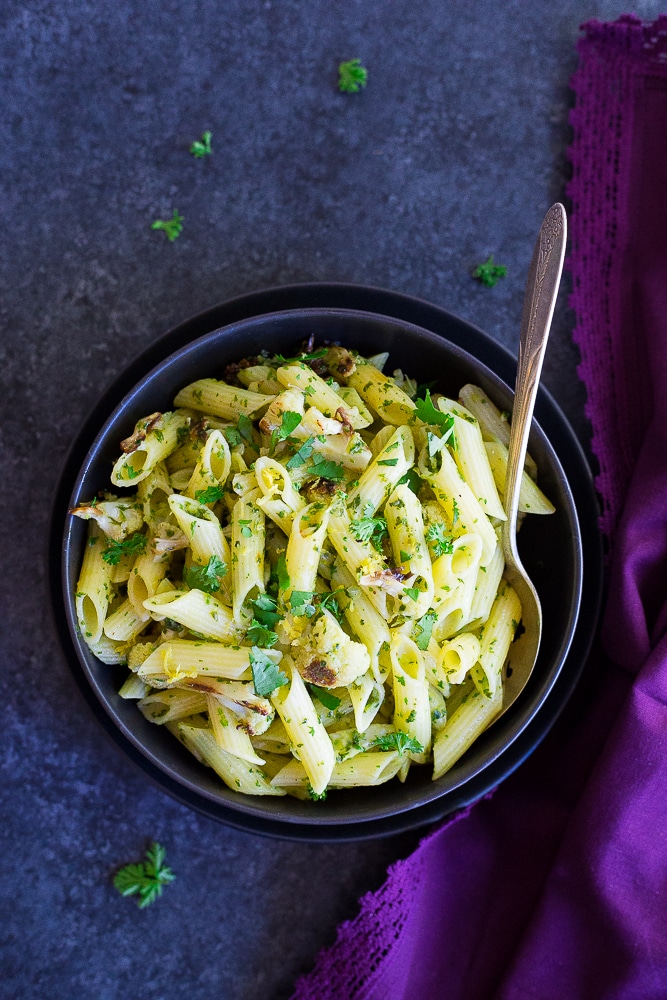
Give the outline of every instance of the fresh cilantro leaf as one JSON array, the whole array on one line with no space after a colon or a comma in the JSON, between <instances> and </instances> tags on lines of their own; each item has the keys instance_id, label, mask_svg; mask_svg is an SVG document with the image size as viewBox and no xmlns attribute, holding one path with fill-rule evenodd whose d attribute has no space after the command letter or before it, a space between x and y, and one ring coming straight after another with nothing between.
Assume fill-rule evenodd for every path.
<instances>
[{"instance_id":1,"label":"fresh cilantro leaf","mask_svg":"<svg viewBox=\"0 0 667 1000\"><path fill-rule=\"evenodd\" d=\"M342 465L336 462L317 457L312 463L311 472L318 477L334 481L341 481L344 477L344 470Z\"/></svg>"},{"instance_id":2,"label":"fresh cilantro leaf","mask_svg":"<svg viewBox=\"0 0 667 1000\"><path fill-rule=\"evenodd\" d=\"M233 427L227 427L222 431L228 443L231 447L235 447L241 444L242 438L237 428Z\"/></svg>"},{"instance_id":3,"label":"fresh cilantro leaf","mask_svg":"<svg viewBox=\"0 0 667 1000\"><path fill-rule=\"evenodd\" d=\"M377 464L379 465L395 467L398 463L398 458L391 458L393 459L378 460Z\"/></svg>"},{"instance_id":4,"label":"fresh cilantro leaf","mask_svg":"<svg viewBox=\"0 0 667 1000\"><path fill-rule=\"evenodd\" d=\"M453 553L453 539L446 531L444 524L435 522L428 527L425 537L427 541L432 543L434 551L434 555L437 557L447 554Z\"/></svg>"},{"instance_id":5,"label":"fresh cilantro leaf","mask_svg":"<svg viewBox=\"0 0 667 1000\"><path fill-rule=\"evenodd\" d=\"M250 519L240 519L238 523L239 523L242 537L250 538L254 535L250 526L252 522Z\"/></svg>"},{"instance_id":6,"label":"fresh cilantro leaf","mask_svg":"<svg viewBox=\"0 0 667 1000\"><path fill-rule=\"evenodd\" d=\"M399 755L403 756L405 752L422 753L425 749L416 739L401 731L396 731L376 737L370 747L376 747L382 751L398 751Z\"/></svg>"},{"instance_id":7,"label":"fresh cilantro leaf","mask_svg":"<svg viewBox=\"0 0 667 1000\"><path fill-rule=\"evenodd\" d=\"M360 542L370 542L377 551L382 551L382 543L383 539L388 533L386 518L378 517L362 516L364 517L351 521L350 525L353 536Z\"/></svg>"},{"instance_id":8,"label":"fresh cilantro leaf","mask_svg":"<svg viewBox=\"0 0 667 1000\"><path fill-rule=\"evenodd\" d=\"M283 440L290 436L299 424L301 423L302 415L294 411L284 411L281 416L281 426L278 430L278 440Z\"/></svg>"},{"instance_id":9,"label":"fresh cilantro leaf","mask_svg":"<svg viewBox=\"0 0 667 1000\"><path fill-rule=\"evenodd\" d=\"M290 596L290 606L293 613L296 617L301 617L306 616L310 618L317 612L313 602L314 596L313 591L299 591L293 590Z\"/></svg>"},{"instance_id":10,"label":"fresh cilantro leaf","mask_svg":"<svg viewBox=\"0 0 667 1000\"><path fill-rule=\"evenodd\" d=\"M486 262L479 265L473 272L473 277L488 287L494 287L501 278L506 276L507 270L505 266L501 265L496 265L493 260L493 255L490 255Z\"/></svg>"},{"instance_id":11,"label":"fresh cilantro leaf","mask_svg":"<svg viewBox=\"0 0 667 1000\"><path fill-rule=\"evenodd\" d=\"M107 539L106 550L101 554L104 561L113 566L118 565L122 556L127 555L139 555L145 552L147 544L147 537L139 532L136 532L121 541L115 541L111 539Z\"/></svg>"},{"instance_id":12,"label":"fresh cilantro leaf","mask_svg":"<svg viewBox=\"0 0 667 1000\"><path fill-rule=\"evenodd\" d=\"M342 618L342 611L340 607L337 595L341 593L345 593L345 588L338 588L337 590L327 594L318 594L318 611L327 610L335 616L340 621Z\"/></svg>"},{"instance_id":13,"label":"fresh cilantro leaf","mask_svg":"<svg viewBox=\"0 0 667 1000\"><path fill-rule=\"evenodd\" d=\"M285 554L283 552L278 559L276 564L276 568L279 590L283 591L285 590L289 590L291 583L289 575L287 570Z\"/></svg>"},{"instance_id":14,"label":"fresh cilantro leaf","mask_svg":"<svg viewBox=\"0 0 667 1000\"><path fill-rule=\"evenodd\" d=\"M212 131L206 130L202 135L201 140L194 141L190 147L191 154L196 158L202 158L212 153L211 144Z\"/></svg>"},{"instance_id":15,"label":"fresh cilantro leaf","mask_svg":"<svg viewBox=\"0 0 667 1000\"><path fill-rule=\"evenodd\" d=\"M336 710L341 703L341 699L334 695L329 691L312 684L307 685L311 693L317 697L325 709L332 711Z\"/></svg>"},{"instance_id":16,"label":"fresh cilantro leaf","mask_svg":"<svg viewBox=\"0 0 667 1000\"><path fill-rule=\"evenodd\" d=\"M410 597L413 601L417 601L421 593L420 589L415 587L405 588L406 595Z\"/></svg>"},{"instance_id":17,"label":"fresh cilantro leaf","mask_svg":"<svg viewBox=\"0 0 667 1000\"><path fill-rule=\"evenodd\" d=\"M247 637L254 646L265 648L272 648L278 641L278 636L276 632L268 628L255 619L253 619L252 623L247 633Z\"/></svg>"},{"instance_id":18,"label":"fresh cilantro leaf","mask_svg":"<svg viewBox=\"0 0 667 1000\"><path fill-rule=\"evenodd\" d=\"M287 469L293 469L302 466L311 455L313 450L313 437L308 437L298 450L286 464Z\"/></svg>"},{"instance_id":19,"label":"fresh cilantro leaf","mask_svg":"<svg viewBox=\"0 0 667 1000\"><path fill-rule=\"evenodd\" d=\"M282 620L283 616L277 609L277 604L268 594L259 594L256 600L250 602L252 606L254 614L254 619L261 625L270 627L276 624Z\"/></svg>"},{"instance_id":20,"label":"fresh cilantro leaf","mask_svg":"<svg viewBox=\"0 0 667 1000\"><path fill-rule=\"evenodd\" d=\"M423 617L416 622L413 631L413 637L416 644L420 650L427 650L431 637L434 624L437 619L436 613L432 611L428 611Z\"/></svg>"},{"instance_id":21,"label":"fresh cilantro leaf","mask_svg":"<svg viewBox=\"0 0 667 1000\"><path fill-rule=\"evenodd\" d=\"M454 420L453 416L440 410L433 404L429 389L426 389L425 399L415 399L415 410L417 417L427 424L442 427L444 431L442 437L446 440L453 438L454 426Z\"/></svg>"},{"instance_id":22,"label":"fresh cilantro leaf","mask_svg":"<svg viewBox=\"0 0 667 1000\"><path fill-rule=\"evenodd\" d=\"M172 242L179 236L183 228L182 224L184 217L179 214L175 208L172 218L168 220L156 220L151 224L151 229L164 231L169 241Z\"/></svg>"},{"instance_id":23,"label":"fresh cilantro leaf","mask_svg":"<svg viewBox=\"0 0 667 1000\"><path fill-rule=\"evenodd\" d=\"M224 493L223 486L217 485L205 489L195 490L195 500L200 503L205 504L212 504L223 498Z\"/></svg>"},{"instance_id":24,"label":"fresh cilantro leaf","mask_svg":"<svg viewBox=\"0 0 667 1000\"><path fill-rule=\"evenodd\" d=\"M341 62L338 68L339 75L338 88L341 92L348 93L357 93L361 88L365 88L367 84L368 70L362 66L359 58L355 58L347 61Z\"/></svg>"},{"instance_id":25,"label":"fresh cilantro leaf","mask_svg":"<svg viewBox=\"0 0 667 1000\"><path fill-rule=\"evenodd\" d=\"M277 688L285 685L289 682L287 676L280 670L278 665L258 646L252 646L249 656L254 687L258 696L265 697L271 694Z\"/></svg>"},{"instance_id":26,"label":"fresh cilantro leaf","mask_svg":"<svg viewBox=\"0 0 667 1000\"><path fill-rule=\"evenodd\" d=\"M205 566L192 565L184 574L184 580L191 589L196 589L210 593L215 593L221 589L221 579L228 573L228 566L216 555L212 555Z\"/></svg>"},{"instance_id":27,"label":"fresh cilantro leaf","mask_svg":"<svg viewBox=\"0 0 667 1000\"><path fill-rule=\"evenodd\" d=\"M164 886L174 881L175 877L171 869L164 865L166 853L163 847L155 841L146 852L146 861L138 864L130 864L120 869L114 876L113 885L123 896L139 895L138 908L144 908L153 903L162 893Z\"/></svg>"},{"instance_id":28,"label":"fresh cilantro leaf","mask_svg":"<svg viewBox=\"0 0 667 1000\"><path fill-rule=\"evenodd\" d=\"M310 353L303 353L297 356L290 358L286 358L280 354L274 355L274 361L275 361L281 364L289 364L297 362L305 362L305 361L318 359L323 357L327 354L328 348L322 348Z\"/></svg>"}]
</instances>

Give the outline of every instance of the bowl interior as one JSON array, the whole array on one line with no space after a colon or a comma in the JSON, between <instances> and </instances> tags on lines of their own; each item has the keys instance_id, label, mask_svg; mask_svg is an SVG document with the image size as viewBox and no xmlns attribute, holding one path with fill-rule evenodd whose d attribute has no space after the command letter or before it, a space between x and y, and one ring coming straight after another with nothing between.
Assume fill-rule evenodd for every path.
<instances>
[{"instance_id":1,"label":"bowl interior","mask_svg":"<svg viewBox=\"0 0 667 1000\"><path fill-rule=\"evenodd\" d=\"M581 537L573 498L555 451L537 425L533 427L529 448L538 465L540 485L557 508L552 516L527 518L519 535L520 555L540 594L544 617L544 632L539 658L528 686L513 707L477 741L451 771L433 783L429 767L413 767L405 784L393 781L373 789L347 790L317 804L286 798L246 797L228 790L214 772L198 763L168 732L146 721L132 702L120 699L117 692L126 670L99 663L76 632L73 598L86 534L85 523L69 516L64 530L62 571L66 612L69 628L82 668L98 700L122 733L145 757L176 782L205 799L222 804L251 822L254 818L301 825L345 825L366 822L410 810L446 795L480 774L516 740L539 711L563 665L576 625L582 582ZM512 392L493 372L461 348L428 331L398 319L345 309L300 309L259 316L235 323L195 340L172 355L140 381L111 414L85 458L70 498L71 507L109 486L109 472L119 452L119 441L128 435L139 418L157 410L170 409L175 392L188 383L202 377L221 377L226 364L264 349L287 356L297 351L302 341L314 333L317 342L335 341L368 355L389 350L388 372L399 368L422 383L436 381L434 389L456 398L459 388L469 381L481 386L502 409L511 409Z\"/></svg>"}]
</instances>

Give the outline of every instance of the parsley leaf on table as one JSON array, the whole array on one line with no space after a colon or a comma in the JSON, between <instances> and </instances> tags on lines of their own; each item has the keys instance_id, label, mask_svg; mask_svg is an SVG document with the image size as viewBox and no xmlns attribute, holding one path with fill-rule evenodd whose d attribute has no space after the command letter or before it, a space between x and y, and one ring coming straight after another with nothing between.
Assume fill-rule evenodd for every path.
<instances>
[{"instance_id":1,"label":"parsley leaf on table","mask_svg":"<svg viewBox=\"0 0 667 1000\"><path fill-rule=\"evenodd\" d=\"M130 864L120 869L113 878L113 885L123 896L140 895L139 908L144 908L153 903L162 893L163 887L173 881L175 877L170 868L164 865L166 854L165 849L158 843L154 842L146 852L146 861L138 864Z\"/></svg>"},{"instance_id":2,"label":"parsley leaf on table","mask_svg":"<svg viewBox=\"0 0 667 1000\"><path fill-rule=\"evenodd\" d=\"M506 276L507 268L502 265L496 265L493 261L493 255L490 255L486 262L479 265L473 272L473 277L483 284L488 287L494 287L501 278Z\"/></svg>"},{"instance_id":3,"label":"parsley leaf on table","mask_svg":"<svg viewBox=\"0 0 667 1000\"><path fill-rule=\"evenodd\" d=\"M338 69L339 75L338 88L341 92L350 93L357 93L361 88L365 88L367 84L368 70L362 66L359 57L351 60L340 62Z\"/></svg>"},{"instance_id":4,"label":"parsley leaf on table","mask_svg":"<svg viewBox=\"0 0 667 1000\"><path fill-rule=\"evenodd\" d=\"M190 153L196 158L202 158L212 153L211 144L212 131L206 130L202 135L201 140L195 140L190 147Z\"/></svg>"},{"instance_id":5,"label":"parsley leaf on table","mask_svg":"<svg viewBox=\"0 0 667 1000\"><path fill-rule=\"evenodd\" d=\"M151 229L164 231L169 241L172 242L179 236L183 228L182 224L184 217L179 214L175 208L171 219L165 220L157 219L152 224Z\"/></svg>"},{"instance_id":6,"label":"parsley leaf on table","mask_svg":"<svg viewBox=\"0 0 667 1000\"><path fill-rule=\"evenodd\" d=\"M280 670L278 665L258 646L252 646L249 656L254 687L258 696L263 697L269 696L276 688L286 685L288 681L287 676Z\"/></svg>"},{"instance_id":7,"label":"parsley leaf on table","mask_svg":"<svg viewBox=\"0 0 667 1000\"><path fill-rule=\"evenodd\" d=\"M111 539L107 539L107 545L105 550L102 554L102 559L109 564L113 566L117 565L123 555L139 555L145 552L147 544L147 537L139 532L136 532L121 541L115 541Z\"/></svg>"}]
</instances>

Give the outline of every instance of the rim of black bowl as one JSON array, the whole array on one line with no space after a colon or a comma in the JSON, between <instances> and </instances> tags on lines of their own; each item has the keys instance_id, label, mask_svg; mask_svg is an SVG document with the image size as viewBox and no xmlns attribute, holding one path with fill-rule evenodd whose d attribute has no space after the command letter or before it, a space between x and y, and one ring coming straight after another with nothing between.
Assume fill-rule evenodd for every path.
<instances>
[{"instance_id":1,"label":"rim of black bowl","mask_svg":"<svg viewBox=\"0 0 667 1000\"><path fill-rule=\"evenodd\" d=\"M100 686L95 667L101 667L71 628L67 640L59 627L67 659L90 705L91 693L106 717L105 729L115 738L115 742L169 793L208 815L240 828L276 836L303 839L354 839L396 832L434 820L478 798L514 770L548 731L578 678L585 652L567 684L559 684L576 631L576 618L583 569L581 545L574 544L574 559L577 583L569 611L571 623L558 646L556 669L538 685L532 696L512 710L487 733L484 766L475 765L475 755L467 755L448 780L409 790L399 803L391 802L370 818L368 802L361 808L346 807L331 812L289 799L289 813L268 812L267 807L286 800L247 799L222 787L202 787L200 781L184 774L180 763L169 763L136 734L134 724ZM338 293L341 285L289 286L241 298L206 311L170 332L133 362L104 396L83 427L73 447L62 478L59 499L54 510L52 542L58 534L63 561L63 606L72 622L71 581L67 569L72 543L73 526L67 524L62 548L63 498L75 500L108 427L123 414L132 425L139 414L127 416L149 383L178 366L179 375L174 384L183 385L191 378L180 374L190 359L222 336L228 341L241 331L246 338L258 327L295 321L312 322L314 314L328 322L348 318L373 324L382 323L404 331L414 328L415 335L441 347L442 334L411 323L402 317L330 305L278 309L268 314L261 311L262 301L280 299ZM437 307L381 290L344 286L346 300L357 291L369 301L382 296L402 307L415 304L414 312L433 312L463 339L477 340L474 356L449 336L449 349L467 364L477 366L496 395L511 394L502 378L480 358L480 344L485 355L504 355L508 369L515 363L510 353L480 331ZM569 464L585 469L584 480L576 476L580 494L585 489L595 501L587 465L576 439L555 403L543 389L537 410L543 409L546 396L548 418L560 425L558 440L563 449L562 431L567 430ZM574 537L579 534L574 500L557 453L537 428L533 433L550 454L550 462L567 496ZM115 394L116 405L81 463L77 456L100 423L99 408L109 405ZM237 316L234 321L192 340L192 333L224 316L249 310L254 305L255 315ZM136 383L118 403L118 396L130 378ZM161 352L164 360L146 374L146 368ZM585 615L589 621L598 614L588 601ZM557 698L548 699L555 684L561 686ZM80 466L72 491L73 463ZM224 360L240 356L237 347ZM71 655L77 650L78 672ZM534 732L539 715L542 724L539 732ZM594 552L588 551L589 570ZM140 717L135 706L128 706Z\"/></svg>"}]
</instances>

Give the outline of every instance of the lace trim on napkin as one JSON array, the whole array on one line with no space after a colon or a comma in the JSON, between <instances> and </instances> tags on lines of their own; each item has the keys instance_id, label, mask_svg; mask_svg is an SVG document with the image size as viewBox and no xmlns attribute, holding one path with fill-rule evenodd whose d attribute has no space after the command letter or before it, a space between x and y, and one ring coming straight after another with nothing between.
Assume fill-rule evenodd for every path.
<instances>
[{"instance_id":1,"label":"lace trim on napkin","mask_svg":"<svg viewBox=\"0 0 667 1000\"><path fill-rule=\"evenodd\" d=\"M320 952L313 970L298 980L291 1000L353 1000L369 996L375 974L400 940L407 925L413 908L419 898L419 889L424 867L424 847L444 829L467 816L473 806L469 806L453 815L423 839L416 851L406 859L400 860L389 867L385 883L378 891L368 893L361 898L357 916L339 926L335 943ZM494 792L490 792L483 798L490 798Z\"/></svg>"},{"instance_id":2,"label":"lace trim on napkin","mask_svg":"<svg viewBox=\"0 0 667 1000\"><path fill-rule=\"evenodd\" d=\"M569 302L578 318L573 335L583 357L578 372L588 391L586 413L593 427L592 448L600 464L596 484L602 501L601 530L612 543L641 438L650 418L650 400L637 375L644 365L632 362L632 352L639 352L641 347L620 322L620 277L625 263L619 248L630 245L626 231L632 220L630 207L622 201L621 192L632 192L632 123L636 89L652 78L667 76L667 15L646 24L633 15L626 15L611 24L592 21L583 26L586 34L579 42L580 65L571 83L577 99L570 118L575 138L569 153L574 173L567 192L572 202L570 263L574 288ZM604 46L604 59L595 55Z\"/></svg>"}]
</instances>

